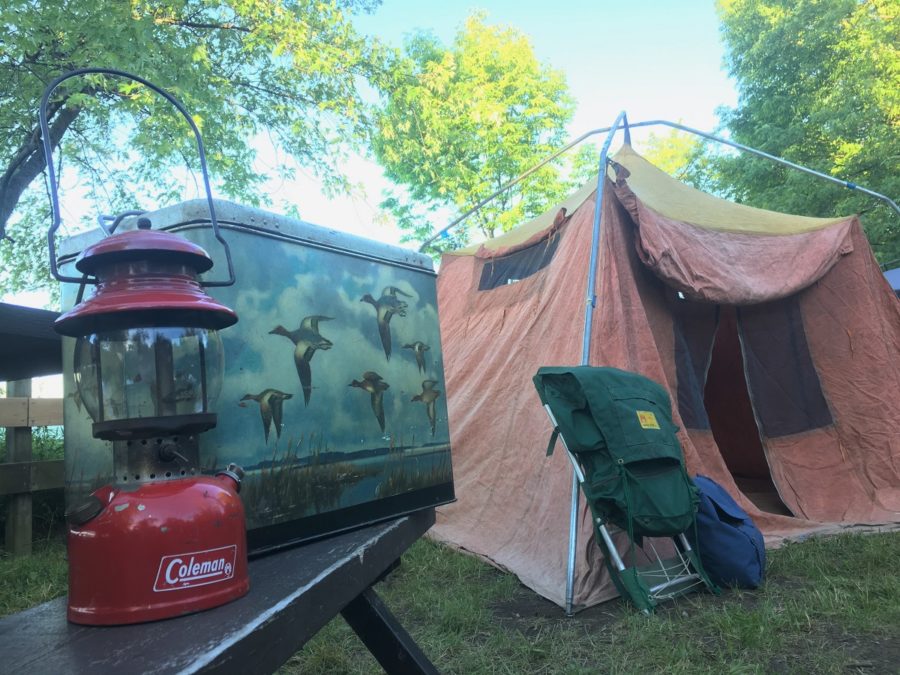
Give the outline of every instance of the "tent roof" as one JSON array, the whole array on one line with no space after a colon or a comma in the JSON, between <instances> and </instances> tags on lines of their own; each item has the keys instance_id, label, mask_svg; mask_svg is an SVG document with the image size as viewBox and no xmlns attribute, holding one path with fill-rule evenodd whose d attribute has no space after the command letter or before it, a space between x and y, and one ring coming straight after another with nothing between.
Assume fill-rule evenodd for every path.
<instances>
[{"instance_id":1,"label":"tent roof","mask_svg":"<svg viewBox=\"0 0 900 675\"><path fill-rule=\"evenodd\" d=\"M552 224L556 215L561 208L565 208L570 215L595 192L597 181L594 177L566 199L530 221L516 227L501 235L477 244L447 252L446 255L473 255L483 249L492 251L517 246L527 241L533 236L549 228Z\"/></svg>"},{"instance_id":2,"label":"tent roof","mask_svg":"<svg viewBox=\"0 0 900 675\"><path fill-rule=\"evenodd\" d=\"M638 154L628 145L624 145L612 158L614 162L627 169L626 184L643 204L665 217L704 228L727 232L766 235L789 235L818 230L839 222L845 221L847 217L819 218L786 214L734 203L708 194L682 183L651 164ZM537 234L549 228L560 209L565 207L569 215L594 193L597 181L593 178L565 200L549 209L534 219L495 238L447 253L451 255L473 255L481 251L498 251L523 244ZM615 179L615 175L610 170L610 178Z\"/></svg>"},{"instance_id":3,"label":"tent roof","mask_svg":"<svg viewBox=\"0 0 900 675\"><path fill-rule=\"evenodd\" d=\"M670 219L684 222L703 228L736 233L771 235L790 235L817 230L847 220L846 216L835 218L818 218L793 215L746 206L710 195L678 181L648 162L627 145L622 147L612 159L629 171L626 181L631 190L645 206Z\"/></svg>"}]
</instances>

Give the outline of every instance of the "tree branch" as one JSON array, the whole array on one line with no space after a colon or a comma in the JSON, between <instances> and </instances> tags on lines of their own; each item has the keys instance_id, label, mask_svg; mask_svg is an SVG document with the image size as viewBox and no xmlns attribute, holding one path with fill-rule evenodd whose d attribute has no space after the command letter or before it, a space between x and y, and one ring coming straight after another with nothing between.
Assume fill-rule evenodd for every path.
<instances>
[{"instance_id":1,"label":"tree branch","mask_svg":"<svg viewBox=\"0 0 900 675\"><path fill-rule=\"evenodd\" d=\"M316 101L312 99L302 96L287 90L273 88L236 78L231 80L233 85L254 91L260 93L301 103L307 105L315 105Z\"/></svg>"},{"instance_id":2,"label":"tree branch","mask_svg":"<svg viewBox=\"0 0 900 675\"><path fill-rule=\"evenodd\" d=\"M182 20L171 18L158 18L153 21L159 25L170 25L193 29L224 30L232 30L247 33L251 33L252 29L237 24L229 23L206 23Z\"/></svg>"},{"instance_id":3,"label":"tree branch","mask_svg":"<svg viewBox=\"0 0 900 675\"><path fill-rule=\"evenodd\" d=\"M37 127L22 146L0 180L0 234L4 233L6 224L21 196L28 186L44 169L46 164L41 141L40 129ZM80 113L80 107L64 107L60 109L50 128L50 138L51 148L55 149L69 127Z\"/></svg>"}]
</instances>

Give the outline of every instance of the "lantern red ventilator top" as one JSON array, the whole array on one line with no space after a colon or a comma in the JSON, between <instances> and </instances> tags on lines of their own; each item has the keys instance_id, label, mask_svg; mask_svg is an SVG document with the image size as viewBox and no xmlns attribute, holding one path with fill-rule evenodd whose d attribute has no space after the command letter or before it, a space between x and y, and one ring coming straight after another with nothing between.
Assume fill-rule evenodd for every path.
<instances>
[{"instance_id":1,"label":"lantern red ventilator top","mask_svg":"<svg viewBox=\"0 0 900 675\"><path fill-rule=\"evenodd\" d=\"M92 333L142 326L187 326L217 330L233 325L238 319L235 313L206 294L200 286L199 274L212 268L213 261L202 248L176 235L149 229L149 220L140 219L137 230L118 233L104 239L83 251L76 262L76 269L97 278L97 293L56 319L55 328L61 334L75 337Z\"/></svg>"}]
</instances>

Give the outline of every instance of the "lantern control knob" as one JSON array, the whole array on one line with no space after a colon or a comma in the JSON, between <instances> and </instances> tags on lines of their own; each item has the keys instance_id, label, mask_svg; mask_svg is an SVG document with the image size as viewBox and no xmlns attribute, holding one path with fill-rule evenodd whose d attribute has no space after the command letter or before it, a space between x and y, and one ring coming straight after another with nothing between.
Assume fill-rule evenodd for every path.
<instances>
[{"instance_id":1,"label":"lantern control knob","mask_svg":"<svg viewBox=\"0 0 900 675\"><path fill-rule=\"evenodd\" d=\"M74 527L79 527L85 524L97 516L104 509L104 503L97 497L92 495L65 513L65 516L68 523Z\"/></svg>"},{"instance_id":2,"label":"lantern control knob","mask_svg":"<svg viewBox=\"0 0 900 675\"><path fill-rule=\"evenodd\" d=\"M137 219L136 225L138 229L143 230L150 230L152 226L150 219L145 217L142 217Z\"/></svg>"},{"instance_id":3,"label":"lantern control knob","mask_svg":"<svg viewBox=\"0 0 900 675\"><path fill-rule=\"evenodd\" d=\"M158 451L159 458L164 462L173 462L176 458L187 464L190 462L178 449L178 444L172 441L168 441L161 444Z\"/></svg>"}]
</instances>

